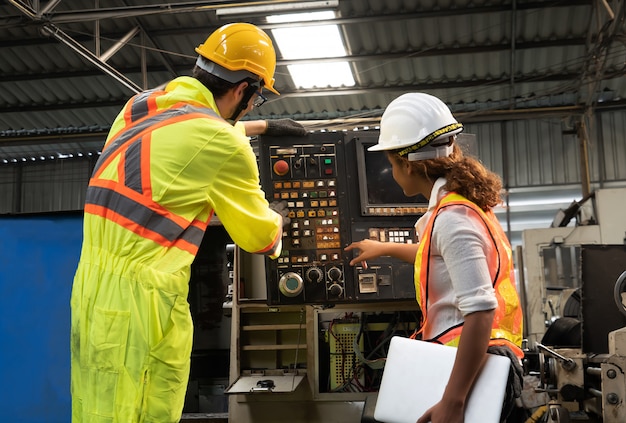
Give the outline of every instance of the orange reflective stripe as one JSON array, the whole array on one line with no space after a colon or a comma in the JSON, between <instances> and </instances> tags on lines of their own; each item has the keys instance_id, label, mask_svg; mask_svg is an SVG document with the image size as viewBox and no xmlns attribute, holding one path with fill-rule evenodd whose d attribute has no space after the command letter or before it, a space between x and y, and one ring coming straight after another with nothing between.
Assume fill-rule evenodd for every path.
<instances>
[{"instance_id":1,"label":"orange reflective stripe","mask_svg":"<svg viewBox=\"0 0 626 423\"><path fill-rule=\"evenodd\" d=\"M426 341L439 343L445 345L457 347L459 343L463 325L463 323L457 325L434 338ZM490 346L507 346L513 351L515 355L521 359L524 357L523 350L517 345L512 342L508 339L501 337L502 333L494 329L491 333L491 338L488 344Z\"/></svg>"},{"instance_id":2,"label":"orange reflective stripe","mask_svg":"<svg viewBox=\"0 0 626 423\"><path fill-rule=\"evenodd\" d=\"M157 129L180 121L201 118L211 118L217 120L222 120L215 112L210 109L205 109L188 106L180 106L182 107L167 109L157 113L133 125L132 127L121 130L115 138L109 140L107 148L103 151L94 169L93 177L100 176L102 169L106 168L116 155L120 153L120 148L140 136L146 131L152 132Z\"/></svg>"},{"instance_id":3,"label":"orange reflective stripe","mask_svg":"<svg viewBox=\"0 0 626 423\"><path fill-rule=\"evenodd\" d=\"M172 213L151 199L141 195L141 194L115 181L105 180L94 180L90 187L95 190L100 189L100 191L112 191L123 197L127 198L130 202L140 204L140 205L156 212L161 216L171 221L176 225L184 227L188 226L193 223L186 219Z\"/></svg>"},{"instance_id":4,"label":"orange reflective stripe","mask_svg":"<svg viewBox=\"0 0 626 423\"><path fill-rule=\"evenodd\" d=\"M150 170L150 147L152 130L186 120L207 118L223 121L214 111L205 107L200 108L181 103L175 107L160 112L156 110L156 97L162 92L151 92L136 96L125 112L125 117L135 121L119 132L109 143L96 164L86 195L85 211L105 218L114 222L136 234L166 247L176 246L195 255L201 243L209 221L195 220L191 222L181 216L175 215L153 200ZM118 181L100 178L104 170L118 157L117 172Z\"/></svg>"},{"instance_id":5,"label":"orange reflective stripe","mask_svg":"<svg viewBox=\"0 0 626 423\"><path fill-rule=\"evenodd\" d=\"M520 359L523 359L525 355L522 349L517 345L516 345L507 339L499 338L494 338L496 339L491 339L489 343L489 346L506 346L511 349L516 356Z\"/></svg>"},{"instance_id":6,"label":"orange reflective stripe","mask_svg":"<svg viewBox=\"0 0 626 423\"><path fill-rule=\"evenodd\" d=\"M164 246L172 246L176 241L181 240L193 246L197 249L202 241L206 227L205 222L190 222L180 223L181 218L177 216L173 219L171 214L167 216L123 194L116 190L92 186L87 190L86 211L88 206L94 206L97 214L123 226L139 235L149 238ZM145 236L146 233L155 234L159 236ZM162 207L158 210L163 212Z\"/></svg>"},{"instance_id":7,"label":"orange reflective stripe","mask_svg":"<svg viewBox=\"0 0 626 423\"><path fill-rule=\"evenodd\" d=\"M416 275L415 281L417 302L421 309L425 327L427 320L428 287L430 264L431 244L430 239L435 220L437 216L437 210L435 210L427 223L423 234L420 234L419 245L416 257L415 265Z\"/></svg>"},{"instance_id":8,"label":"orange reflective stripe","mask_svg":"<svg viewBox=\"0 0 626 423\"><path fill-rule=\"evenodd\" d=\"M272 242L264 248L260 250L254 252L254 254L265 254L274 250L279 241L282 236L282 232L281 231L277 231L277 233Z\"/></svg>"},{"instance_id":9,"label":"orange reflective stripe","mask_svg":"<svg viewBox=\"0 0 626 423\"><path fill-rule=\"evenodd\" d=\"M160 245L167 247L175 247L188 252L194 256L198 250L198 245L189 243L186 239L179 239L172 242L166 239L164 239L162 235L137 224L131 220L114 212L108 208L91 204L87 204L85 207L85 212L105 218L112 221L144 238L149 239Z\"/></svg>"},{"instance_id":10,"label":"orange reflective stripe","mask_svg":"<svg viewBox=\"0 0 626 423\"><path fill-rule=\"evenodd\" d=\"M176 215L163 207L158 203L154 202L151 198L147 198L139 193L129 188L118 182L104 179L92 181L90 188L102 188L103 191L114 191L136 203L137 203L156 211L161 215L172 221L179 226L186 226L191 223L183 217Z\"/></svg>"},{"instance_id":11,"label":"orange reflective stripe","mask_svg":"<svg viewBox=\"0 0 626 423\"><path fill-rule=\"evenodd\" d=\"M138 185L141 186L141 191L146 198L152 198L151 168L150 163L150 153L152 138L152 134L150 133L143 137L140 146L139 151L138 168L141 169L139 178L140 180Z\"/></svg>"},{"instance_id":12,"label":"orange reflective stripe","mask_svg":"<svg viewBox=\"0 0 626 423\"><path fill-rule=\"evenodd\" d=\"M124 112L125 127L127 127L138 121L157 109L156 98L166 92L159 90L149 90L138 94L131 99Z\"/></svg>"}]
</instances>

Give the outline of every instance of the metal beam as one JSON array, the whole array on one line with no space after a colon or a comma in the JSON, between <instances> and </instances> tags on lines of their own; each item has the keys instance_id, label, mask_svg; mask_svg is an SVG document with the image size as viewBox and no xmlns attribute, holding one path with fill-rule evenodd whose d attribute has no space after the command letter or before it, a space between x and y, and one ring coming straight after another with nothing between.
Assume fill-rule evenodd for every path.
<instances>
[{"instance_id":1,"label":"metal beam","mask_svg":"<svg viewBox=\"0 0 626 423\"><path fill-rule=\"evenodd\" d=\"M67 12L57 12L48 17L50 22L55 24L81 22L105 19L136 17L158 14L189 13L211 13L219 8L227 8L241 1L197 1L160 4L89 9ZM317 25L325 23L330 23L342 25L376 22L405 20L410 19L429 19L440 17L459 15L506 12L510 11L510 7L504 3L494 5L466 7L462 8L446 8L437 10L429 9L420 10L408 13L378 14L374 15L341 17L327 21L303 22L294 22L275 24L256 24L264 29L268 29L295 26ZM557 2L551 1L537 1L519 4L517 10L526 10L541 9L551 7L567 7L592 5L593 0L569 0L565 2ZM8 0L9 2L30 9L35 16L35 11L18 0ZM13 21L14 17L0 17L0 27L5 20Z\"/></svg>"},{"instance_id":2,"label":"metal beam","mask_svg":"<svg viewBox=\"0 0 626 423\"><path fill-rule=\"evenodd\" d=\"M140 27L135 27L130 30L125 36L120 39L112 46L105 52L99 55L98 57L100 61L105 62L124 46L140 31Z\"/></svg>"},{"instance_id":3,"label":"metal beam","mask_svg":"<svg viewBox=\"0 0 626 423\"><path fill-rule=\"evenodd\" d=\"M428 57L465 54L474 54L490 52L501 52L510 50L510 44L502 44L487 46L464 46L436 49L431 49L414 52L402 52L371 54L354 54L343 57L331 58L319 58L284 60L277 60L277 66L284 66L294 64L331 63L337 61L359 62L368 61L386 61L417 58L418 57ZM585 38L573 38L575 39L544 40L532 42L516 43L516 50L546 48L554 48L579 45L585 45ZM41 75L7 74L3 75L3 82L27 80L40 80L65 78L71 73L63 72L51 72ZM166 66L169 71L177 73L189 71L191 65L180 65L176 66ZM88 71L74 71L70 75L79 74L86 77L95 74ZM133 73L138 70L131 68L125 68L120 71L126 73ZM73 37L76 42L86 41L87 37ZM156 67L152 66L149 70L154 72L161 71ZM114 38L114 35L107 35L106 38ZM0 48L4 47L0 43Z\"/></svg>"},{"instance_id":4,"label":"metal beam","mask_svg":"<svg viewBox=\"0 0 626 423\"><path fill-rule=\"evenodd\" d=\"M155 50L161 62L168 70L170 72L171 78L175 78L178 74L175 69L174 65L169 58L164 52L162 48L157 45L151 32L146 29L139 18L133 18L132 22L140 28L142 36L142 47L149 43ZM142 48L142 62L145 58L146 54L146 48ZM145 81L147 78L147 74L143 72L143 68L142 70L144 82ZM147 67L147 63L142 63L142 67ZM128 5L128 1L123 1L124 4ZM144 86L147 86L147 83L144 83Z\"/></svg>"},{"instance_id":5,"label":"metal beam","mask_svg":"<svg viewBox=\"0 0 626 423\"><path fill-rule=\"evenodd\" d=\"M40 19L42 16L47 14L53 10L61 1L62 0L50 0L45 6L39 9L38 10L36 14Z\"/></svg>"},{"instance_id":6,"label":"metal beam","mask_svg":"<svg viewBox=\"0 0 626 423\"><path fill-rule=\"evenodd\" d=\"M135 17L158 14L187 13L210 12L243 3L239 1L194 1L192 2L185 2L148 5L91 9L56 13L50 17L52 23L58 24L62 23L83 22L93 20ZM479 6L459 8L446 8L438 10L424 9L412 13L390 14L382 14L332 19L329 23L340 24L345 24L403 20L419 18L429 19L439 17L467 14L479 14L503 12L510 11L510 7L505 4ZM551 7L568 7L593 4L593 0L570 0L566 2L542 1L531 2L519 5L517 9L524 10L541 9ZM314 22L293 22L281 24L275 24L257 25L263 28L272 28L308 25L318 25L324 21Z\"/></svg>"},{"instance_id":7,"label":"metal beam","mask_svg":"<svg viewBox=\"0 0 626 423\"><path fill-rule=\"evenodd\" d=\"M41 28L42 33L49 35L72 49L102 71L112 77L135 93L142 90L139 86L112 67L107 64L93 53L79 43L72 39L69 35L53 24L44 24ZM28 17L35 21L40 21L42 17L37 15L37 11L18 0L8 0L11 4ZM56 5L53 0L51 9Z\"/></svg>"},{"instance_id":8,"label":"metal beam","mask_svg":"<svg viewBox=\"0 0 626 423\"><path fill-rule=\"evenodd\" d=\"M392 86L384 86L361 88L338 88L307 90L299 90L281 92L279 99L294 98L303 98L354 95L365 94L375 92L396 92L419 91L437 89L453 89L492 86L501 86L509 83L509 78L502 78L495 80L488 80L454 81L434 83L421 83ZM0 113L9 113L19 111L20 113L57 110L65 110L98 107L105 105L123 105L127 98L123 97L116 100L108 100L103 103L98 101L94 102L77 103L73 101L69 103L60 103L41 105L34 105L30 103L18 105L13 104L5 107L0 107ZM578 75L576 72L570 74L550 75L542 78L535 75L519 76L515 79L520 83L527 81L540 82L566 82L575 81ZM59 77L65 79L70 78L74 74L67 74ZM142 69L134 69L131 73L139 73Z\"/></svg>"},{"instance_id":9,"label":"metal beam","mask_svg":"<svg viewBox=\"0 0 626 423\"><path fill-rule=\"evenodd\" d=\"M44 25L42 28L43 31L69 47L106 74L112 77L135 93L142 91L142 88L140 87L131 80L111 66L102 61L94 54L57 27L53 25Z\"/></svg>"}]
</instances>

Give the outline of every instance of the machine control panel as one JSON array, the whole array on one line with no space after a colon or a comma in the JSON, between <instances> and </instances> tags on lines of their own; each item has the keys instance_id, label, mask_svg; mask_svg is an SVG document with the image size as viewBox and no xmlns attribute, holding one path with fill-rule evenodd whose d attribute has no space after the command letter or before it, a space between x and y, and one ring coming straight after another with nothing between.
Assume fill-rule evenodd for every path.
<instances>
[{"instance_id":1,"label":"machine control panel","mask_svg":"<svg viewBox=\"0 0 626 423\"><path fill-rule=\"evenodd\" d=\"M363 214L364 204L384 208L391 204L396 210L421 206L420 202L406 197L390 175L390 164L382 152L374 156L366 149L377 139L375 134L356 138L340 132L311 133L304 137L259 137L259 167L262 186L269 201L286 201L290 219L283 231L283 251L278 259L264 261L268 304L324 304L415 299L413 264L389 257L380 257L367 263L349 265L355 253L343 250L352 242L369 239L385 242L414 243L415 239L414 225L417 218L414 214ZM366 185L375 188L368 192Z\"/></svg>"},{"instance_id":2,"label":"machine control panel","mask_svg":"<svg viewBox=\"0 0 626 423\"><path fill-rule=\"evenodd\" d=\"M341 213L345 214L345 180L340 171L343 162L342 137L331 134L319 134L285 140L278 137L268 139L268 143L261 142L259 155L262 184L269 201L286 201L289 211L290 223L283 228L283 250L280 258L268 261L266 267L269 304L280 304L340 302L346 301L352 294L346 286L346 280L343 248L347 243L347 225Z\"/></svg>"},{"instance_id":3,"label":"machine control panel","mask_svg":"<svg viewBox=\"0 0 626 423\"><path fill-rule=\"evenodd\" d=\"M359 301L368 301L398 299L415 299L415 291L413 277L413 265L390 257L379 257L375 261L359 263L354 266L354 285L355 299ZM407 226L379 226L382 224L392 224L392 222L352 222L352 236L354 240L369 239L384 242L392 242L408 244L415 244L415 231L413 227Z\"/></svg>"}]
</instances>

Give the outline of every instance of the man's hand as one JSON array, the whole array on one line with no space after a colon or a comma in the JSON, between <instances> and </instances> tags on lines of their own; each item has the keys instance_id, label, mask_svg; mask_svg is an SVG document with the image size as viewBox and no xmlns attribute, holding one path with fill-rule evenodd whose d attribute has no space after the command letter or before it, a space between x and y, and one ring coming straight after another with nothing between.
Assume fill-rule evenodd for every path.
<instances>
[{"instance_id":1,"label":"man's hand","mask_svg":"<svg viewBox=\"0 0 626 423\"><path fill-rule=\"evenodd\" d=\"M305 136L307 132L303 125L292 119L285 118L283 119L267 120L267 128L264 133L265 135L272 136Z\"/></svg>"},{"instance_id":2,"label":"man's hand","mask_svg":"<svg viewBox=\"0 0 626 423\"><path fill-rule=\"evenodd\" d=\"M290 224L289 210L287 207L287 202L284 200L280 201L275 201L271 203L270 203L269 207L274 211L280 215L282 216L283 222L283 226Z\"/></svg>"}]
</instances>

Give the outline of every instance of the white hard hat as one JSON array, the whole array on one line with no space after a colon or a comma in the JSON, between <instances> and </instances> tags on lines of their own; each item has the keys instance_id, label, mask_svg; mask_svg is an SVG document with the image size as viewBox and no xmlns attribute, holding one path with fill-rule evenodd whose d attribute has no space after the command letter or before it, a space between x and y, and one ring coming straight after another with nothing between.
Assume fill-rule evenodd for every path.
<instances>
[{"instance_id":1,"label":"white hard hat","mask_svg":"<svg viewBox=\"0 0 626 423\"><path fill-rule=\"evenodd\" d=\"M389 104L382 116L378 144L367 149L371 151L378 151L404 149L399 153L404 156L410 153L414 156L413 160L421 160L441 156L437 154L418 158L414 152L423 148L437 139L445 138L463 131L463 125L455 119L446 104L436 97L425 93L407 93L396 98ZM445 155L449 155L452 149L448 149Z\"/></svg>"}]
</instances>

